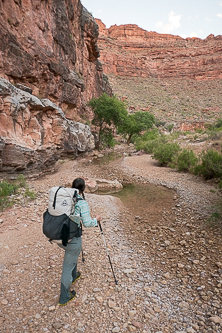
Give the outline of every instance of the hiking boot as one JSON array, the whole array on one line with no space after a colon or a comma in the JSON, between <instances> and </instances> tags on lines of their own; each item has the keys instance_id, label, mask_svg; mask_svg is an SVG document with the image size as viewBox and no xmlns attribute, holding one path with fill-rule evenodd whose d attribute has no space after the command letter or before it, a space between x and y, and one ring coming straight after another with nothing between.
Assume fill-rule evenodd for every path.
<instances>
[{"instance_id":1,"label":"hiking boot","mask_svg":"<svg viewBox=\"0 0 222 333\"><path fill-rule=\"evenodd\" d=\"M82 273L78 272L76 274L76 278L72 281L72 285L73 284L80 278L81 274Z\"/></svg>"},{"instance_id":2,"label":"hiking boot","mask_svg":"<svg viewBox=\"0 0 222 333\"><path fill-rule=\"evenodd\" d=\"M74 299L76 295L76 291L75 290L71 290L73 291L70 291L70 296L69 300L65 303L63 304L59 303L60 306L64 306L65 305L70 301Z\"/></svg>"}]
</instances>

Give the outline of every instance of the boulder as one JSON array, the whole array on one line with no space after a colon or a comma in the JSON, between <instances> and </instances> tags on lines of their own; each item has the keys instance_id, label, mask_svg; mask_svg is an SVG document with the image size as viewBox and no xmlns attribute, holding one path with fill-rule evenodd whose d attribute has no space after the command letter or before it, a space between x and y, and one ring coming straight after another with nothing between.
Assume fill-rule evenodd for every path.
<instances>
[{"instance_id":1,"label":"boulder","mask_svg":"<svg viewBox=\"0 0 222 333\"><path fill-rule=\"evenodd\" d=\"M121 190L123 187L121 183L120 183L116 180L113 181L104 179L96 179L97 184L98 188L98 190L102 191L113 190Z\"/></svg>"},{"instance_id":2,"label":"boulder","mask_svg":"<svg viewBox=\"0 0 222 333\"><path fill-rule=\"evenodd\" d=\"M90 179L86 178L85 180L86 184L86 191L89 192L102 191L106 192L113 191L118 191L122 189L123 187L121 183L120 183L116 180L112 181L104 179L99 179L93 180L95 179Z\"/></svg>"}]
</instances>

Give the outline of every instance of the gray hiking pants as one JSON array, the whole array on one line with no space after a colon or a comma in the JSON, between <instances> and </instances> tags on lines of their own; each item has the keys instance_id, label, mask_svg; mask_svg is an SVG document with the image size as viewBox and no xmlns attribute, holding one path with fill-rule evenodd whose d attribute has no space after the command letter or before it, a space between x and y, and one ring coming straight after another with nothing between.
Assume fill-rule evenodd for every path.
<instances>
[{"instance_id":1,"label":"gray hiking pants","mask_svg":"<svg viewBox=\"0 0 222 333\"><path fill-rule=\"evenodd\" d=\"M68 246L58 245L65 250L63 265L63 269L61 279L61 288L59 302L60 304L64 304L67 303L70 297L69 291L72 283L75 279L76 277L77 267L77 263L79 255L81 251L82 244L82 240L80 236L79 238L74 237L67 245Z\"/></svg>"}]
</instances>

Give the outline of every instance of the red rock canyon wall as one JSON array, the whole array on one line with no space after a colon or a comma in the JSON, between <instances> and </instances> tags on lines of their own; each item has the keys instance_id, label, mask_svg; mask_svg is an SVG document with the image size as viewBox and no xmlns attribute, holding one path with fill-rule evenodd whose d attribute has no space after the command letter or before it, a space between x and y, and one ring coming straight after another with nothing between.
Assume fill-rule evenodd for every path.
<instances>
[{"instance_id":1,"label":"red rock canyon wall","mask_svg":"<svg viewBox=\"0 0 222 333\"><path fill-rule=\"evenodd\" d=\"M104 90L111 95L111 89L104 76L101 64L98 59L99 51L97 43L98 33L98 27L90 13L84 8L79 0L0 0L0 144L0 171L26 170L35 168L45 170L61 156L69 153L74 155L81 151L92 149L93 145L93 139L89 127L74 121L90 117L90 111L85 104L93 97L98 97Z\"/></svg>"},{"instance_id":2,"label":"red rock canyon wall","mask_svg":"<svg viewBox=\"0 0 222 333\"><path fill-rule=\"evenodd\" d=\"M102 63L104 72L108 74L112 73L117 75L126 76L153 77L161 78L178 77L185 77L197 80L205 80L218 78L222 78L222 35L217 36L211 35L204 40L197 38L188 38L184 39L178 36L167 34L159 34L155 32L149 32L140 28L136 25L128 24L130 25L111 26L108 30L101 20L96 19L100 31L98 43L100 50L101 57L100 59Z\"/></svg>"}]
</instances>

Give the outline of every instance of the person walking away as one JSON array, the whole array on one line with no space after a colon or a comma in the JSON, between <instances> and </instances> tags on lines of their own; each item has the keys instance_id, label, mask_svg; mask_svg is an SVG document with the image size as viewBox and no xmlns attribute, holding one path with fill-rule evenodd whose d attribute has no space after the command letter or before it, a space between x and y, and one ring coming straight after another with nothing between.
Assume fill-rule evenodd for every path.
<instances>
[{"instance_id":1,"label":"person walking away","mask_svg":"<svg viewBox=\"0 0 222 333\"><path fill-rule=\"evenodd\" d=\"M59 301L59 305L66 305L70 301L75 298L76 294L75 290L70 291L71 286L76 280L80 278L81 273L77 271L77 263L79 255L81 251L82 245L82 241L81 236L72 238L68 243L66 247L61 244L57 245L65 250L63 263L63 267L61 279L61 285ZM85 186L85 182L83 178L76 178L72 184L72 188L78 189L79 193L77 196L77 201L75 205L74 216L74 221L79 223L79 225L81 220L85 228L97 226L100 221L101 217L98 215L92 219L90 213L89 207L84 195Z\"/></svg>"}]
</instances>

